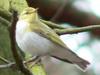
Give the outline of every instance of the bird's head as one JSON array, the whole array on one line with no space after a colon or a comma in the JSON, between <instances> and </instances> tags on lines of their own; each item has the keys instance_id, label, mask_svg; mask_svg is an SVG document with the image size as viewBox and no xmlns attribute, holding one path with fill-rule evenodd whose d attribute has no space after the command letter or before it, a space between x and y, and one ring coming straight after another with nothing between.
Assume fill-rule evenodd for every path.
<instances>
[{"instance_id":1,"label":"bird's head","mask_svg":"<svg viewBox=\"0 0 100 75\"><path fill-rule=\"evenodd\" d=\"M33 21L38 19L38 13L37 12L38 8L34 9L36 8L29 7L27 9L26 7L20 15L19 17L19 21L20 19L23 20L29 21Z\"/></svg>"}]
</instances>

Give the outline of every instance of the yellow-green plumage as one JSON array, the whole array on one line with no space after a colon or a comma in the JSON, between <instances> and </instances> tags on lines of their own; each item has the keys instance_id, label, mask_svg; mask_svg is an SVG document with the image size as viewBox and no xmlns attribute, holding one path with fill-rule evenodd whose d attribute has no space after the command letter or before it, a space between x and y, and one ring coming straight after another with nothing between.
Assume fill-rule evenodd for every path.
<instances>
[{"instance_id":1,"label":"yellow-green plumage","mask_svg":"<svg viewBox=\"0 0 100 75\"><path fill-rule=\"evenodd\" d=\"M76 64L82 68L83 69L85 69L89 63L85 60L83 60L83 59L79 57L74 53L70 50L68 48L62 41L56 33L50 28L45 24L41 22L39 17L37 13L37 10L33 8L29 7L30 8L27 8L23 11L19 17L19 19L17 23L16 30L16 40L18 44L18 45L23 51L28 52L34 56L35 55L39 55L37 56L45 55L43 56L47 55L52 56L56 58L67 62L67 61L71 63Z\"/></svg>"}]
</instances>

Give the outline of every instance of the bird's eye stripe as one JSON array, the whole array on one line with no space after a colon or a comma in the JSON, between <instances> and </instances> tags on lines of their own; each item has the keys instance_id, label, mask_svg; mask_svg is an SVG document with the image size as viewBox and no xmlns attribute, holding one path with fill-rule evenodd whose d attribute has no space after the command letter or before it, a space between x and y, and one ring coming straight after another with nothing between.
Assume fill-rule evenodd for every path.
<instances>
[{"instance_id":1,"label":"bird's eye stripe","mask_svg":"<svg viewBox=\"0 0 100 75\"><path fill-rule=\"evenodd\" d=\"M29 12L24 13L27 14L29 14Z\"/></svg>"}]
</instances>

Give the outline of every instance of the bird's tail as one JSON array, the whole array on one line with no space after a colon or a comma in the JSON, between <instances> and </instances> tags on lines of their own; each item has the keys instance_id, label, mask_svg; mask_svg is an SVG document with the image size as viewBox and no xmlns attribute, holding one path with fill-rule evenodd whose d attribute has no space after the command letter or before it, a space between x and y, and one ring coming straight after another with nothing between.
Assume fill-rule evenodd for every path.
<instances>
[{"instance_id":1,"label":"bird's tail","mask_svg":"<svg viewBox=\"0 0 100 75\"><path fill-rule=\"evenodd\" d=\"M63 50L58 49L57 52L52 52L50 55L55 58L69 63L74 64L78 66L79 66L82 71L85 71L90 63L87 61L81 58L76 54L70 50L69 49L65 50L67 49L61 49Z\"/></svg>"},{"instance_id":2,"label":"bird's tail","mask_svg":"<svg viewBox=\"0 0 100 75\"><path fill-rule=\"evenodd\" d=\"M90 63L89 62L85 60L80 58L81 62L74 62L74 64L78 65L81 70L84 71L85 71Z\"/></svg>"}]
</instances>

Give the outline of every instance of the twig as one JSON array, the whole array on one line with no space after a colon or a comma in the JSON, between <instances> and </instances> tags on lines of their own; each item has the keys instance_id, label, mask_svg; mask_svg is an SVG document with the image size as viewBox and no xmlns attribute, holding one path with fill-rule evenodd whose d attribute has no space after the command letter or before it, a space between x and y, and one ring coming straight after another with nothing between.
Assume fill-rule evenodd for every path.
<instances>
[{"instance_id":1,"label":"twig","mask_svg":"<svg viewBox=\"0 0 100 75\"><path fill-rule=\"evenodd\" d=\"M4 64L0 65L0 69L9 68L7 67L12 67L15 63L16 62L12 62L6 59L1 56L0 55L0 60L1 60L7 64Z\"/></svg>"},{"instance_id":2,"label":"twig","mask_svg":"<svg viewBox=\"0 0 100 75\"><path fill-rule=\"evenodd\" d=\"M1 56L0 55L0 60L1 60L6 63L7 63L7 64L11 62L9 61Z\"/></svg>"},{"instance_id":3,"label":"twig","mask_svg":"<svg viewBox=\"0 0 100 75\"><path fill-rule=\"evenodd\" d=\"M40 21L41 21L50 27L54 29L55 32L59 35L68 34L72 34L82 32L93 30L98 29L100 29L100 25L94 25L82 27L75 27L71 28L62 26L58 24L54 23L53 22L40 19Z\"/></svg>"},{"instance_id":4,"label":"twig","mask_svg":"<svg viewBox=\"0 0 100 75\"><path fill-rule=\"evenodd\" d=\"M26 64L31 62L35 62L37 60L38 56L34 57L32 57L22 63Z\"/></svg>"},{"instance_id":5,"label":"twig","mask_svg":"<svg viewBox=\"0 0 100 75\"><path fill-rule=\"evenodd\" d=\"M98 29L100 29L100 25L90 25L92 26L79 27L73 28L61 29L54 29L56 33L60 35L67 34L72 34L82 32L93 30Z\"/></svg>"},{"instance_id":6,"label":"twig","mask_svg":"<svg viewBox=\"0 0 100 75\"><path fill-rule=\"evenodd\" d=\"M13 56L15 60L16 64L21 71L22 72L26 75L32 75L30 71L24 66L23 62L18 53L16 49L15 40L15 30L17 19L17 12L14 11L13 14L13 20L9 31L10 33L11 44L11 48L13 55Z\"/></svg>"},{"instance_id":7,"label":"twig","mask_svg":"<svg viewBox=\"0 0 100 75\"><path fill-rule=\"evenodd\" d=\"M55 28L63 29L68 28L63 26L50 21L45 21L47 20L40 19L40 21L44 23L50 27L54 29Z\"/></svg>"},{"instance_id":8,"label":"twig","mask_svg":"<svg viewBox=\"0 0 100 75\"><path fill-rule=\"evenodd\" d=\"M9 21L11 21L11 17L12 15L9 11L5 10L2 8L0 8L0 16L4 18Z\"/></svg>"},{"instance_id":9,"label":"twig","mask_svg":"<svg viewBox=\"0 0 100 75\"><path fill-rule=\"evenodd\" d=\"M0 69L9 68L13 67L14 65L15 67L15 63L13 61L12 63L6 64L4 64L0 65Z\"/></svg>"},{"instance_id":10,"label":"twig","mask_svg":"<svg viewBox=\"0 0 100 75\"><path fill-rule=\"evenodd\" d=\"M8 63L8 60L2 57L0 57L0 59L6 62L8 64L4 64L0 65L0 69L9 68L11 68L17 65L16 64L15 62L11 62L9 61ZM34 64L38 62L39 59L40 61L40 57L38 60L36 56L36 58L31 57L33 58L28 59L30 60L23 61L23 64L27 64L31 62L35 63Z\"/></svg>"},{"instance_id":11,"label":"twig","mask_svg":"<svg viewBox=\"0 0 100 75\"><path fill-rule=\"evenodd\" d=\"M1 17L0 18L0 22L4 24L2 25L9 26L10 24L10 22L8 20Z\"/></svg>"},{"instance_id":12,"label":"twig","mask_svg":"<svg viewBox=\"0 0 100 75\"><path fill-rule=\"evenodd\" d=\"M30 68L31 68L37 63L41 60L41 57L37 57L35 61L31 64Z\"/></svg>"}]
</instances>

